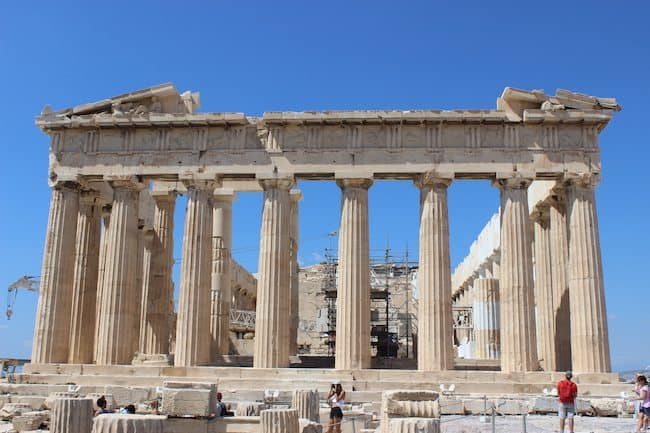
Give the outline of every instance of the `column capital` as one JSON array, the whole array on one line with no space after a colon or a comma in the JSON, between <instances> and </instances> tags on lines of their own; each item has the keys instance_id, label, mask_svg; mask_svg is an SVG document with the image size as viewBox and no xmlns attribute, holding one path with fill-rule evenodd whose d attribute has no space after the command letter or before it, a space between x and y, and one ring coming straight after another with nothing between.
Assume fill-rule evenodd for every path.
<instances>
[{"instance_id":1,"label":"column capital","mask_svg":"<svg viewBox=\"0 0 650 433\"><path fill-rule=\"evenodd\" d=\"M116 188L131 189L139 191L146 188L146 184L142 182L138 176L131 176L109 175L104 176L104 180L108 182L110 186L114 189Z\"/></svg>"},{"instance_id":2,"label":"column capital","mask_svg":"<svg viewBox=\"0 0 650 433\"><path fill-rule=\"evenodd\" d=\"M298 202L302 200L303 196L302 191L297 189L292 189L290 192L290 197L291 201L296 202Z\"/></svg>"},{"instance_id":3,"label":"column capital","mask_svg":"<svg viewBox=\"0 0 650 433\"><path fill-rule=\"evenodd\" d=\"M280 178L259 178L258 181L262 187L265 191L269 189L277 188L278 189L290 190L295 184L293 177L282 177Z\"/></svg>"},{"instance_id":4,"label":"column capital","mask_svg":"<svg viewBox=\"0 0 650 433\"><path fill-rule=\"evenodd\" d=\"M196 190L213 190L219 186L220 182L215 179L203 179L189 178L187 179L182 179L181 181L187 190L195 189Z\"/></svg>"},{"instance_id":5,"label":"column capital","mask_svg":"<svg viewBox=\"0 0 650 433\"><path fill-rule=\"evenodd\" d=\"M100 192L95 190L89 189L81 189L79 197L80 205L92 205L96 203L100 197Z\"/></svg>"},{"instance_id":6,"label":"column capital","mask_svg":"<svg viewBox=\"0 0 650 433\"><path fill-rule=\"evenodd\" d=\"M337 179L336 182L338 186L342 189L353 188L359 188L368 189L373 185L373 180L369 178L344 178L342 179Z\"/></svg>"},{"instance_id":7,"label":"column capital","mask_svg":"<svg viewBox=\"0 0 650 433\"><path fill-rule=\"evenodd\" d=\"M171 202L176 200L177 192L172 190L154 190L156 189L150 191L150 195L156 203L167 202Z\"/></svg>"},{"instance_id":8,"label":"column capital","mask_svg":"<svg viewBox=\"0 0 650 433\"><path fill-rule=\"evenodd\" d=\"M214 189L213 198L215 202L224 202L231 203L236 200L236 194L233 189L223 188Z\"/></svg>"},{"instance_id":9,"label":"column capital","mask_svg":"<svg viewBox=\"0 0 650 433\"><path fill-rule=\"evenodd\" d=\"M429 171L415 176L414 182L415 186L421 189L430 186L441 187L445 188L449 186L453 181L453 175L438 173L433 171Z\"/></svg>"},{"instance_id":10,"label":"column capital","mask_svg":"<svg viewBox=\"0 0 650 433\"><path fill-rule=\"evenodd\" d=\"M493 186L497 187L501 189L527 189L530 185L534 179L521 176L516 176L511 177L503 178L498 178L493 182Z\"/></svg>"},{"instance_id":11,"label":"column capital","mask_svg":"<svg viewBox=\"0 0 650 433\"><path fill-rule=\"evenodd\" d=\"M563 178L563 185L566 187L575 186L587 188L594 188L600 183L601 177L599 173L566 173Z\"/></svg>"}]
</instances>

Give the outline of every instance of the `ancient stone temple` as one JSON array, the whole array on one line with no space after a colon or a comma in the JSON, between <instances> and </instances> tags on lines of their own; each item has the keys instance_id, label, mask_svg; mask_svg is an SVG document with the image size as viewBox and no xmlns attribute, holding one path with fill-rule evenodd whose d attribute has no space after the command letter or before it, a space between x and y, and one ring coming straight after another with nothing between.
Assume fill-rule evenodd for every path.
<instances>
[{"instance_id":1,"label":"ancient stone temple","mask_svg":"<svg viewBox=\"0 0 650 433\"><path fill-rule=\"evenodd\" d=\"M172 85L166 84L59 111L45 108L36 123L51 138L49 179L52 190L30 372L48 364L123 365L141 361L181 367L209 366L229 351L228 335L233 311L255 309L254 368L289 368L291 356L296 354L299 192L293 188L298 180L335 181L341 192L335 369L345 371L363 370L371 367L370 337L368 192L376 178L408 182L420 190L418 352L417 369L427 373L455 369L453 308L471 305L476 326L471 333L478 357L498 360L502 373L538 371L555 371L570 366L579 373L607 373L610 367L601 257L594 192L601 174L599 134L619 108L616 101L559 90L555 95L505 88L494 110L405 111L266 112L260 118L238 113L200 113L198 93L178 93ZM451 273L447 187L457 179L491 180L501 195L495 249ZM232 203L243 190L263 193L259 264L256 282L232 259ZM172 248L175 241L183 244L178 309L173 309ZM183 238L173 240L175 202L179 193L187 196ZM253 281L254 306L240 298L244 281ZM545 193L531 205L534 188L546 184Z\"/></svg>"}]
</instances>

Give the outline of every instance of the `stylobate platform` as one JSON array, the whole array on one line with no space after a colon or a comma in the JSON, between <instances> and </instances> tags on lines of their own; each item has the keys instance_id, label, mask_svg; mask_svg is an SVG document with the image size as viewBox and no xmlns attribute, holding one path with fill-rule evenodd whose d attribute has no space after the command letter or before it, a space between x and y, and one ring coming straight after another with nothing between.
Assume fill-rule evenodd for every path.
<instances>
[{"instance_id":1,"label":"stylobate platform","mask_svg":"<svg viewBox=\"0 0 650 433\"><path fill-rule=\"evenodd\" d=\"M514 373L462 370L431 372L374 369L370 370L343 370L294 368L260 369L241 367L183 367L161 366L104 366L81 364L26 364L23 373L15 375L16 384L63 385L75 384L85 388L110 386L151 387L162 386L166 380L209 382L217 383L220 390L235 398L249 399L266 389L289 391L296 389L315 389L326 392L333 380L341 380L350 401L378 401L382 391L392 389L429 389L438 390L442 384L447 388L454 383L456 394L481 394L492 396L519 394L543 394L544 389L552 388L563 376L563 372L536 372ZM621 382L616 373L575 374L581 396L617 397L623 391L629 391L630 384Z\"/></svg>"}]
</instances>

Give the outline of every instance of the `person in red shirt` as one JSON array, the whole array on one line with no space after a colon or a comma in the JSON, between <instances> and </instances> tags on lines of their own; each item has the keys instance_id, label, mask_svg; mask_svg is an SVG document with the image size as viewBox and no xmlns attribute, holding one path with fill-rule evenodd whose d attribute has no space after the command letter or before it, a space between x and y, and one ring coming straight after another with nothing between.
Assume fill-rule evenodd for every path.
<instances>
[{"instance_id":1,"label":"person in red shirt","mask_svg":"<svg viewBox=\"0 0 650 433\"><path fill-rule=\"evenodd\" d=\"M576 383L572 381L572 372L568 370L565 374L565 378L558 382L557 388L559 399L559 406L558 413L560 420L560 432L563 433L565 425L565 420L568 419L568 425L570 433L574 433L574 416L576 412L575 409L575 400L577 396L577 387Z\"/></svg>"}]
</instances>

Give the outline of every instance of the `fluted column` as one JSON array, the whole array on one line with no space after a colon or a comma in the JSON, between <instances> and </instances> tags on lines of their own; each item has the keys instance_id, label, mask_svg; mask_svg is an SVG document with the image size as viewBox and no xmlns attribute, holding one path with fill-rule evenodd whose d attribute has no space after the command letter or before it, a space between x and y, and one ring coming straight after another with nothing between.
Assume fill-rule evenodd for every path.
<instances>
[{"instance_id":1,"label":"fluted column","mask_svg":"<svg viewBox=\"0 0 650 433\"><path fill-rule=\"evenodd\" d=\"M207 365L211 362L210 327L211 273L212 237L212 209L211 198L215 183L203 181L187 182L188 198L184 230L178 311L176 331L175 366L188 366Z\"/></svg>"},{"instance_id":2,"label":"fluted column","mask_svg":"<svg viewBox=\"0 0 650 433\"><path fill-rule=\"evenodd\" d=\"M473 318L475 342L475 350L474 357L478 359L498 359L500 355L500 322L498 280L494 278L479 278L475 280L474 289L476 291L473 304Z\"/></svg>"},{"instance_id":3,"label":"fluted column","mask_svg":"<svg viewBox=\"0 0 650 433\"><path fill-rule=\"evenodd\" d=\"M87 433L91 432L93 423L93 400L86 398L58 398L54 400L52 409L49 429L51 433Z\"/></svg>"},{"instance_id":4,"label":"fluted column","mask_svg":"<svg viewBox=\"0 0 650 433\"><path fill-rule=\"evenodd\" d=\"M174 211L176 200L176 193L168 191L151 191L155 203L154 212L153 232L149 234L152 239L147 239L150 257L149 282L143 294L143 317L140 341L140 351L145 354L168 355L170 349L171 319L173 304L173 284L172 280Z\"/></svg>"},{"instance_id":5,"label":"fluted column","mask_svg":"<svg viewBox=\"0 0 650 433\"><path fill-rule=\"evenodd\" d=\"M110 224L106 233L106 245L104 275L102 286L101 310L98 319L98 340L96 346L96 363L101 365L118 364L130 364L134 355L133 336L139 317L139 303L140 291L136 284L138 233L138 202L139 190L144 186L133 178L110 181L113 188L113 201Z\"/></svg>"},{"instance_id":6,"label":"fluted column","mask_svg":"<svg viewBox=\"0 0 650 433\"><path fill-rule=\"evenodd\" d=\"M500 282L501 316L501 370L505 372L521 372L538 370L538 361L535 328L533 272L531 237L532 233L528 208L527 189L531 180L517 178L498 180L501 191L501 243Z\"/></svg>"},{"instance_id":7,"label":"fluted column","mask_svg":"<svg viewBox=\"0 0 650 433\"><path fill-rule=\"evenodd\" d=\"M585 176L568 180L567 185L567 220L569 235L569 255L568 278L571 315L571 331L572 365L574 372L609 372L611 369L605 301L597 214L594 189L598 180L596 176Z\"/></svg>"},{"instance_id":8,"label":"fluted column","mask_svg":"<svg viewBox=\"0 0 650 433\"><path fill-rule=\"evenodd\" d=\"M289 189L295 184L292 179L267 179L259 181L264 190L264 197L260 241L254 352L254 368L276 368L289 366L289 328L288 319L290 311L289 270L289 240L290 234L289 225L290 203Z\"/></svg>"},{"instance_id":9,"label":"fluted column","mask_svg":"<svg viewBox=\"0 0 650 433\"><path fill-rule=\"evenodd\" d=\"M104 295L103 287L105 271L108 227L110 223L110 218L112 207L112 203L108 203L102 207L102 225L100 237L100 247L98 269L97 288L94 329L93 363L97 362L96 361L97 347L99 339L99 317L102 317L104 306L102 302Z\"/></svg>"},{"instance_id":10,"label":"fluted column","mask_svg":"<svg viewBox=\"0 0 650 433\"><path fill-rule=\"evenodd\" d=\"M263 410L260 414L260 433L300 433L298 412L294 409L269 409L267 410Z\"/></svg>"},{"instance_id":11,"label":"fluted column","mask_svg":"<svg viewBox=\"0 0 650 433\"><path fill-rule=\"evenodd\" d=\"M336 182L342 190L341 220L339 234L339 260L337 272L337 282L335 368L344 370L369 368L371 359L370 346L370 290L368 200L368 189L372 184L372 179L343 179Z\"/></svg>"},{"instance_id":12,"label":"fluted column","mask_svg":"<svg viewBox=\"0 0 650 433\"><path fill-rule=\"evenodd\" d=\"M67 182L55 185L52 190L42 267L39 299L36 317L31 362L36 363L63 363L68 362L70 334L70 318L72 303L77 216L79 205L78 184Z\"/></svg>"},{"instance_id":13,"label":"fluted column","mask_svg":"<svg viewBox=\"0 0 650 433\"><path fill-rule=\"evenodd\" d=\"M571 370L571 326L567 275L568 255L568 243L566 221L566 207L564 197L558 194L551 203L549 210L550 230L549 235L553 292L553 307L556 337L555 335L556 365L557 372Z\"/></svg>"},{"instance_id":14,"label":"fluted column","mask_svg":"<svg viewBox=\"0 0 650 433\"><path fill-rule=\"evenodd\" d=\"M290 280L290 324L289 351L290 355L297 355L297 338L299 323L299 270L298 259L299 237L299 202L302 198L302 193L298 190L294 190L290 191L290 209L290 260L289 264Z\"/></svg>"},{"instance_id":15,"label":"fluted column","mask_svg":"<svg viewBox=\"0 0 650 433\"><path fill-rule=\"evenodd\" d=\"M94 191L83 191L80 195L77 219L76 246L72 299L69 363L82 364L92 363L94 346L95 328L88 324L94 324L96 319L96 312L99 254L101 206L98 202L99 194Z\"/></svg>"},{"instance_id":16,"label":"fluted column","mask_svg":"<svg viewBox=\"0 0 650 433\"><path fill-rule=\"evenodd\" d=\"M211 297L211 355L228 355L230 346L230 321L231 299L231 261L232 239L232 203L236 197L232 190L216 190L213 196L213 219L212 252Z\"/></svg>"},{"instance_id":17,"label":"fluted column","mask_svg":"<svg viewBox=\"0 0 650 433\"><path fill-rule=\"evenodd\" d=\"M451 278L447 192L451 180L422 175L415 181L420 191L419 267L420 298L418 316L418 370L425 371L451 370L454 366L452 310L451 303Z\"/></svg>"},{"instance_id":18,"label":"fluted column","mask_svg":"<svg viewBox=\"0 0 650 433\"><path fill-rule=\"evenodd\" d=\"M534 262L535 274L534 285L536 312L536 334L538 353L541 368L545 371L557 371L555 340L556 333L555 318L553 307L555 303L554 298L552 280L552 263L550 245L550 225L548 209L536 210L533 215L534 237Z\"/></svg>"}]
</instances>

